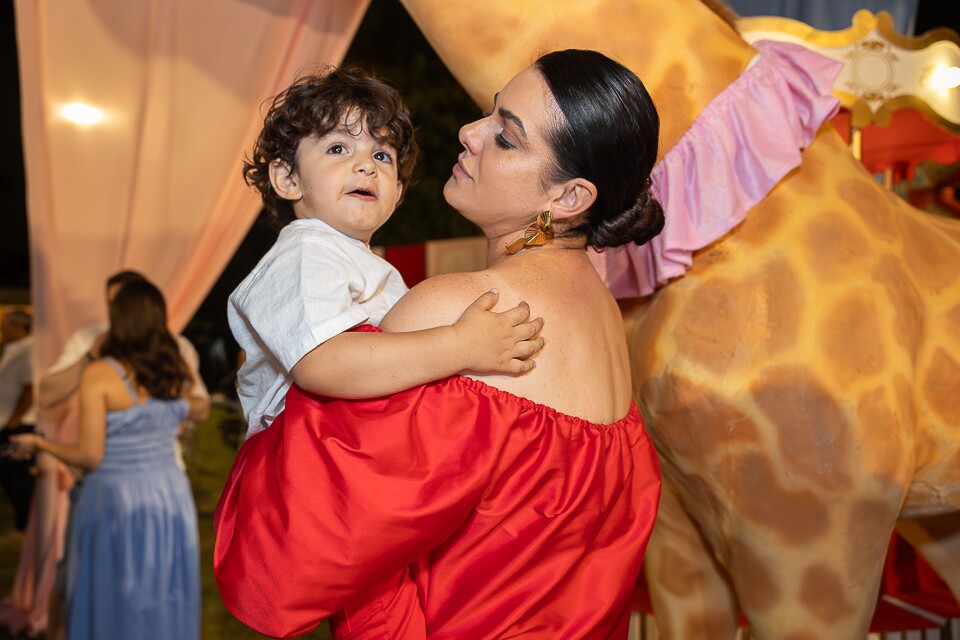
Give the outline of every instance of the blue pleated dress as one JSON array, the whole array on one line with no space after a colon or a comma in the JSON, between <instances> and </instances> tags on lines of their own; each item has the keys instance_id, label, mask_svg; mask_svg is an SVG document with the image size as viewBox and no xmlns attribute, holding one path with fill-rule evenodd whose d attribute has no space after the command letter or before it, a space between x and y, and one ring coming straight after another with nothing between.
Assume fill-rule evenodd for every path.
<instances>
[{"instance_id":1,"label":"blue pleated dress","mask_svg":"<svg viewBox=\"0 0 960 640\"><path fill-rule=\"evenodd\" d=\"M141 403L120 365L107 358L124 380L135 404L129 409L107 413L104 457L99 467L86 475L75 495L65 554L68 639L73 640L135 639L140 640L192 640L200 638L200 578L197 515L187 476L175 463L174 444L179 425L187 418L189 407L186 400L160 400L151 398Z\"/></svg>"}]
</instances>

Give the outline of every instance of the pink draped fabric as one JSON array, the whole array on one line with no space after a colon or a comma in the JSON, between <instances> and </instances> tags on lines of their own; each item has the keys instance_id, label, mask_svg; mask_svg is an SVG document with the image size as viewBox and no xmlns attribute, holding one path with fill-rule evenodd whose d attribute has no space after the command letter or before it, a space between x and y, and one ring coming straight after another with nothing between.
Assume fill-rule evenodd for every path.
<instances>
[{"instance_id":1,"label":"pink draped fabric","mask_svg":"<svg viewBox=\"0 0 960 640\"><path fill-rule=\"evenodd\" d=\"M719 239L744 220L746 213L763 199L783 177L801 163L801 150L809 145L820 126L837 112L839 101L831 95L832 86L843 65L797 45L761 40L754 45L761 55L743 74L708 104L679 142L662 157L653 171L653 190L665 210L665 227L661 234L643 246L632 245L589 254L596 269L617 298L644 296L685 273L692 263L692 253Z\"/></svg>"},{"instance_id":2,"label":"pink draped fabric","mask_svg":"<svg viewBox=\"0 0 960 640\"><path fill-rule=\"evenodd\" d=\"M241 181L240 164L259 130L261 103L287 85L301 70L320 63L338 63L344 56L370 0L77 0L55 3L15 0L20 66L24 144L36 343L35 371L41 372L54 361L69 335L79 327L105 318L104 280L124 267L141 271L165 290L172 329L180 331L198 307L247 232L260 207L258 197ZM11 605L0 614L0 622L20 624L33 634L46 626L46 604L65 519L65 484L60 465L50 464L40 479ZM102 110L101 121L80 127L63 116L62 107L78 101ZM37 421L47 435L68 441L75 438L74 421L46 416Z\"/></svg>"}]
</instances>

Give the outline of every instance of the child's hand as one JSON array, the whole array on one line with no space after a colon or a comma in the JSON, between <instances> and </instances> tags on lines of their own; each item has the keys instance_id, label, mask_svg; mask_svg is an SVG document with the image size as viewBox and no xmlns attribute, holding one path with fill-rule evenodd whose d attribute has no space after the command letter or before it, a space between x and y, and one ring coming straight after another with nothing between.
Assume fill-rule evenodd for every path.
<instances>
[{"instance_id":1,"label":"child's hand","mask_svg":"<svg viewBox=\"0 0 960 640\"><path fill-rule=\"evenodd\" d=\"M465 365L463 370L478 373L523 374L534 368L535 362L532 358L544 347L544 339L538 335L543 325L543 318L528 321L530 310L526 302L521 302L518 306L500 313L490 311L496 305L499 295L495 289L483 294L469 306L453 326Z\"/></svg>"}]
</instances>

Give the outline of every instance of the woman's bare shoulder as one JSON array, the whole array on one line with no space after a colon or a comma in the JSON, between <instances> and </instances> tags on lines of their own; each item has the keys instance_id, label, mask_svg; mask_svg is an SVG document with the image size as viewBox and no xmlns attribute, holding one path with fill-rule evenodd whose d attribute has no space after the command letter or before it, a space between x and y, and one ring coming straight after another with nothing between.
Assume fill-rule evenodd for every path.
<instances>
[{"instance_id":1,"label":"woman's bare shoulder","mask_svg":"<svg viewBox=\"0 0 960 640\"><path fill-rule=\"evenodd\" d=\"M92 362L85 367L81 376L80 387L81 393L98 395L108 394L119 389L125 389L123 381L117 371L106 360L100 359Z\"/></svg>"},{"instance_id":2,"label":"woman's bare shoulder","mask_svg":"<svg viewBox=\"0 0 960 640\"><path fill-rule=\"evenodd\" d=\"M454 323L471 303L485 292L497 287L497 278L487 270L477 272L444 274L432 277L418 284L405 294L382 320L380 327L386 331L414 331Z\"/></svg>"},{"instance_id":3,"label":"woman's bare shoulder","mask_svg":"<svg viewBox=\"0 0 960 640\"><path fill-rule=\"evenodd\" d=\"M114 368L106 361L102 359L98 359L88 364L84 369L82 375L82 382L89 384L102 384L111 382L119 379L119 376Z\"/></svg>"}]
</instances>

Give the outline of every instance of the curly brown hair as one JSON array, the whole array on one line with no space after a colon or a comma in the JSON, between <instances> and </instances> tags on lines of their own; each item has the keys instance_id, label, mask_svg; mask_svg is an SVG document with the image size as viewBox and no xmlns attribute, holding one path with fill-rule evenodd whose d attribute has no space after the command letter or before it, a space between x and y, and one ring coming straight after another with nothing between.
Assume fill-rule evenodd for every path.
<instances>
[{"instance_id":1,"label":"curly brown hair","mask_svg":"<svg viewBox=\"0 0 960 640\"><path fill-rule=\"evenodd\" d=\"M109 303L110 328L100 352L100 356L111 356L133 368L136 384L147 390L151 397L166 400L178 398L182 395L185 383L193 378L182 358L176 341L167 328L167 317L165 301L159 289L147 280L126 282Z\"/></svg>"},{"instance_id":2,"label":"curly brown hair","mask_svg":"<svg viewBox=\"0 0 960 640\"><path fill-rule=\"evenodd\" d=\"M357 67L325 67L320 72L301 77L275 97L264 119L263 127L255 143L251 159L245 159L243 169L244 181L260 192L269 219L275 228L281 228L295 219L292 203L280 197L273 189L269 175L269 165L278 159L295 170L296 151L301 140L307 137L325 135L337 127L345 117L356 109L367 131L379 142L391 145L397 152L398 176L404 188L409 183L418 154L411 117L397 90Z\"/></svg>"}]
</instances>

